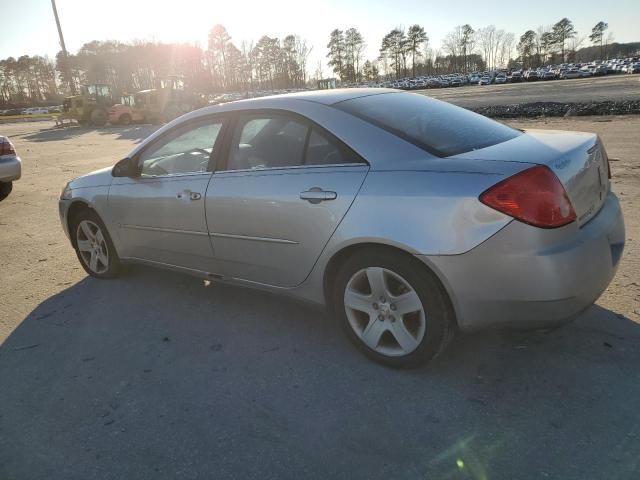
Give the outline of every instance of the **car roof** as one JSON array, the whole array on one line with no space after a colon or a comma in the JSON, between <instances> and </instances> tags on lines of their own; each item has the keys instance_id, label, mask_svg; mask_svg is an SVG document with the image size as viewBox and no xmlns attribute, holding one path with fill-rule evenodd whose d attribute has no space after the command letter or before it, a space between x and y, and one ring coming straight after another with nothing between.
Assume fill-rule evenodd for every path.
<instances>
[{"instance_id":1,"label":"car roof","mask_svg":"<svg viewBox=\"0 0 640 480\"><path fill-rule=\"evenodd\" d=\"M332 105L344 101L367 96L389 93L399 93L397 89L374 88L362 88L354 89L345 88L341 89L320 90L290 93L242 100L228 103L238 103L242 102L244 108L252 108L246 104L254 103L259 104L267 101L271 103L280 99L287 101L291 99L309 101L327 105Z\"/></svg>"}]
</instances>

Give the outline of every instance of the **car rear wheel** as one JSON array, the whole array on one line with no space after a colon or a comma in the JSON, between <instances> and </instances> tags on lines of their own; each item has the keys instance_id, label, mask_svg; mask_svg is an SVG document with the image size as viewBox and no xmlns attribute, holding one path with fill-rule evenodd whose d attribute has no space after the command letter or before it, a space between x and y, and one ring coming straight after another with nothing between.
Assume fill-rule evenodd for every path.
<instances>
[{"instance_id":1,"label":"car rear wheel","mask_svg":"<svg viewBox=\"0 0 640 480\"><path fill-rule=\"evenodd\" d=\"M0 201L1 201L8 197L12 190L12 182L0 182Z\"/></svg>"},{"instance_id":2,"label":"car rear wheel","mask_svg":"<svg viewBox=\"0 0 640 480\"><path fill-rule=\"evenodd\" d=\"M442 352L453 336L454 316L448 296L436 276L419 261L409 255L381 248L373 248L357 252L344 263L338 271L334 285L333 299L335 310L350 340L371 359L388 366L409 368L424 365Z\"/></svg>"},{"instance_id":3,"label":"car rear wheel","mask_svg":"<svg viewBox=\"0 0 640 480\"><path fill-rule=\"evenodd\" d=\"M131 123L131 119L132 120L130 115L125 113L126 114L122 114L119 118L119 124L125 126L129 125Z\"/></svg>"},{"instance_id":4,"label":"car rear wheel","mask_svg":"<svg viewBox=\"0 0 640 480\"><path fill-rule=\"evenodd\" d=\"M90 210L83 210L75 217L72 231L75 235L74 242L77 256L83 268L88 274L97 278L113 278L117 276L120 271L121 267L120 261L106 228L96 213Z\"/></svg>"}]
</instances>

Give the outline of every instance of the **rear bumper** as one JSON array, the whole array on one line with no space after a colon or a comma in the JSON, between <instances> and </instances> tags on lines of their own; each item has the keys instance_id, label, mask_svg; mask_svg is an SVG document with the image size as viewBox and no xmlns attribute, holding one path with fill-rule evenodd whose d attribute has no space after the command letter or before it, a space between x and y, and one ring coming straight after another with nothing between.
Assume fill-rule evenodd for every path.
<instances>
[{"instance_id":1,"label":"rear bumper","mask_svg":"<svg viewBox=\"0 0 640 480\"><path fill-rule=\"evenodd\" d=\"M559 324L571 319L593 304L607 287L615 275L623 251L625 239L624 221L617 197L610 192L600 212L579 229L576 223L557 229L545 230L514 221L479 246L464 254L448 256L419 256L423 261L436 270L452 298L460 329L464 331L474 331L493 326L535 327Z\"/></svg>"},{"instance_id":2,"label":"rear bumper","mask_svg":"<svg viewBox=\"0 0 640 480\"><path fill-rule=\"evenodd\" d=\"M21 161L19 157L12 155L6 155L4 156L0 156L0 182L9 182L14 181L20 179L21 175Z\"/></svg>"}]
</instances>

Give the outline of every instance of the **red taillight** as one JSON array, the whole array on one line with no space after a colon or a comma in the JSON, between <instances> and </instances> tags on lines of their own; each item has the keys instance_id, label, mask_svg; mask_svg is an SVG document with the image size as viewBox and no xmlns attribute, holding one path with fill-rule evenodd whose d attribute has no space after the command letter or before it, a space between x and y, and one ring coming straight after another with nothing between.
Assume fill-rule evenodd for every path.
<instances>
[{"instance_id":1,"label":"red taillight","mask_svg":"<svg viewBox=\"0 0 640 480\"><path fill-rule=\"evenodd\" d=\"M0 156L3 155L15 155L16 153L13 144L7 140L5 141L0 141Z\"/></svg>"},{"instance_id":2,"label":"red taillight","mask_svg":"<svg viewBox=\"0 0 640 480\"><path fill-rule=\"evenodd\" d=\"M576 214L563 186L554 173L547 166L535 166L501 181L481 194L479 198L481 202L524 223L543 228L556 228L572 222L576 219Z\"/></svg>"}]
</instances>

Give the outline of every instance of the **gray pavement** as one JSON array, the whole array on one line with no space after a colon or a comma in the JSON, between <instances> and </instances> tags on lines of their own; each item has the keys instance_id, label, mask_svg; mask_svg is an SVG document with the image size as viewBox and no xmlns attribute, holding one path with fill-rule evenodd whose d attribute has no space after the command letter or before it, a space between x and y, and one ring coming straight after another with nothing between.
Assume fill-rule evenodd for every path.
<instances>
[{"instance_id":1,"label":"gray pavement","mask_svg":"<svg viewBox=\"0 0 640 480\"><path fill-rule=\"evenodd\" d=\"M458 339L446 354L425 370L395 371L370 363L349 345L338 327L321 313L267 294L223 286L204 287L197 279L137 267L129 276L112 283L86 278L43 302L26 318L0 349L0 478L7 479L293 479L308 478L393 479L416 478L439 479L638 478L640 371L640 326L601 307L594 307L576 323L550 333L488 333Z\"/></svg>"}]
</instances>

